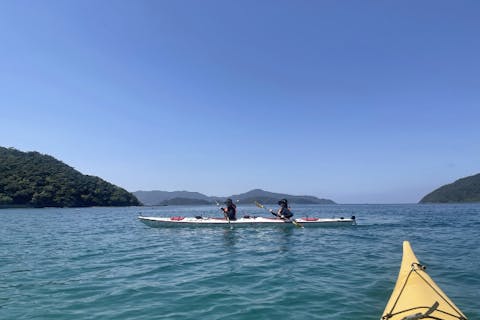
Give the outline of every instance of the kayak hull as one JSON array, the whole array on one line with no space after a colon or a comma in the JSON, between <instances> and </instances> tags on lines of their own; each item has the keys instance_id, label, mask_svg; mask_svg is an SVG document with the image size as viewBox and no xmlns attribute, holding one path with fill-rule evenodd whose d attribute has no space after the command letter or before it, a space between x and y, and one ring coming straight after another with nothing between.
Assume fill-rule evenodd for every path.
<instances>
[{"instance_id":1,"label":"kayak hull","mask_svg":"<svg viewBox=\"0 0 480 320\"><path fill-rule=\"evenodd\" d=\"M387 304L381 320L428 319L458 320L467 318L444 293L425 271L426 268L419 263L408 241L404 241L403 246L403 258L395 287Z\"/></svg>"},{"instance_id":2,"label":"kayak hull","mask_svg":"<svg viewBox=\"0 0 480 320\"><path fill-rule=\"evenodd\" d=\"M243 217L229 223L226 219L222 218L192 217L153 217L139 216L138 219L145 224L151 227L167 227L190 226L233 226L237 227L242 226L289 226L293 225L291 221L287 221L277 218L255 217ZM354 225L356 222L353 216L352 218L301 218L295 220L303 226L341 226Z\"/></svg>"}]
</instances>

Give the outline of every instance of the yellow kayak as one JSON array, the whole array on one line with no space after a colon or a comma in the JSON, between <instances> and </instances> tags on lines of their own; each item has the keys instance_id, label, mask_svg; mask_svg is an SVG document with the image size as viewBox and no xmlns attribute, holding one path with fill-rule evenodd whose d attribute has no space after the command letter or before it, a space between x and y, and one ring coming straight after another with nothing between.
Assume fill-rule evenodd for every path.
<instances>
[{"instance_id":1,"label":"yellow kayak","mask_svg":"<svg viewBox=\"0 0 480 320\"><path fill-rule=\"evenodd\" d=\"M425 271L426 267L419 263L408 241L403 241L403 257L397 281L391 296L386 306L385 310L381 319L402 320L431 319L451 320L455 319L466 320L466 317L445 294L436 284Z\"/></svg>"}]
</instances>

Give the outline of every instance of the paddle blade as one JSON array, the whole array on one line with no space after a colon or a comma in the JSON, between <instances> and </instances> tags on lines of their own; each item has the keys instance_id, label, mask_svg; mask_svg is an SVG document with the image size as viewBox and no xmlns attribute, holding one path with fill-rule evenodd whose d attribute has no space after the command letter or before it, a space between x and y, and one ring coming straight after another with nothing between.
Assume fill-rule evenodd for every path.
<instances>
[{"instance_id":1,"label":"paddle blade","mask_svg":"<svg viewBox=\"0 0 480 320\"><path fill-rule=\"evenodd\" d=\"M292 223L296 226L302 228L304 228L303 225L302 225L296 221L294 220L292 220Z\"/></svg>"},{"instance_id":2,"label":"paddle blade","mask_svg":"<svg viewBox=\"0 0 480 320\"><path fill-rule=\"evenodd\" d=\"M264 209L265 207L261 204L259 202L255 201L255 205L260 208Z\"/></svg>"}]
</instances>

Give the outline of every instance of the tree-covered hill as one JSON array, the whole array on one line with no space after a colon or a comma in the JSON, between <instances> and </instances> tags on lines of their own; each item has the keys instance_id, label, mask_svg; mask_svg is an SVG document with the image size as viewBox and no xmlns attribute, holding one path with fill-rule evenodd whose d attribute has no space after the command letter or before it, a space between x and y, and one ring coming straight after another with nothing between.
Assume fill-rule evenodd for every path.
<instances>
[{"instance_id":1,"label":"tree-covered hill","mask_svg":"<svg viewBox=\"0 0 480 320\"><path fill-rule=\"evenodd\" d=\"M73 168L50 156L41 154L37 152L24 152L11 148L0 147L0 207L22 206L33 207L75 207L98 206L122 206L141 205L135 196L123 189L94 176L84 175Z\"/></svg>"},{"instance_id":2,"label":"tree-covered hill","mask_svg":"<svg viewBox=\"0 0 480 320\"><path fill-rule=\"evenodd\" d=\"M450 203L473 202L480 202L480 173L472 176L466 177L458 180L453 183L445 185L435 190L427 195L421 199L420 203Z\"/></svg>"}]
</instances>

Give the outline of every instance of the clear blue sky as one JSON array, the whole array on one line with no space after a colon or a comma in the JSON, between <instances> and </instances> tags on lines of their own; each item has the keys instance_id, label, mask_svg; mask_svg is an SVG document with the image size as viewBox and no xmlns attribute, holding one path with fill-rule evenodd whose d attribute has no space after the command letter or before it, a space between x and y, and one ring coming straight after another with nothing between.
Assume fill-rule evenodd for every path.
<instances>
[{"instance_id":1,"label":"clear blue sky","mask_svg":"<svg viewBox=\"0 0 480 320\"><path fill-rule=\"evenodd\" d=\"M417 202L424 194L441 185L480 171L480 1L85 1L0 1L0 145L27 151L34 150L52 155L84 173L96 175L130 190L191 190L213 195L228 195L259 187L272 191L326 197L342 203L388 203Z\"/></svg>"}]
</instances>

